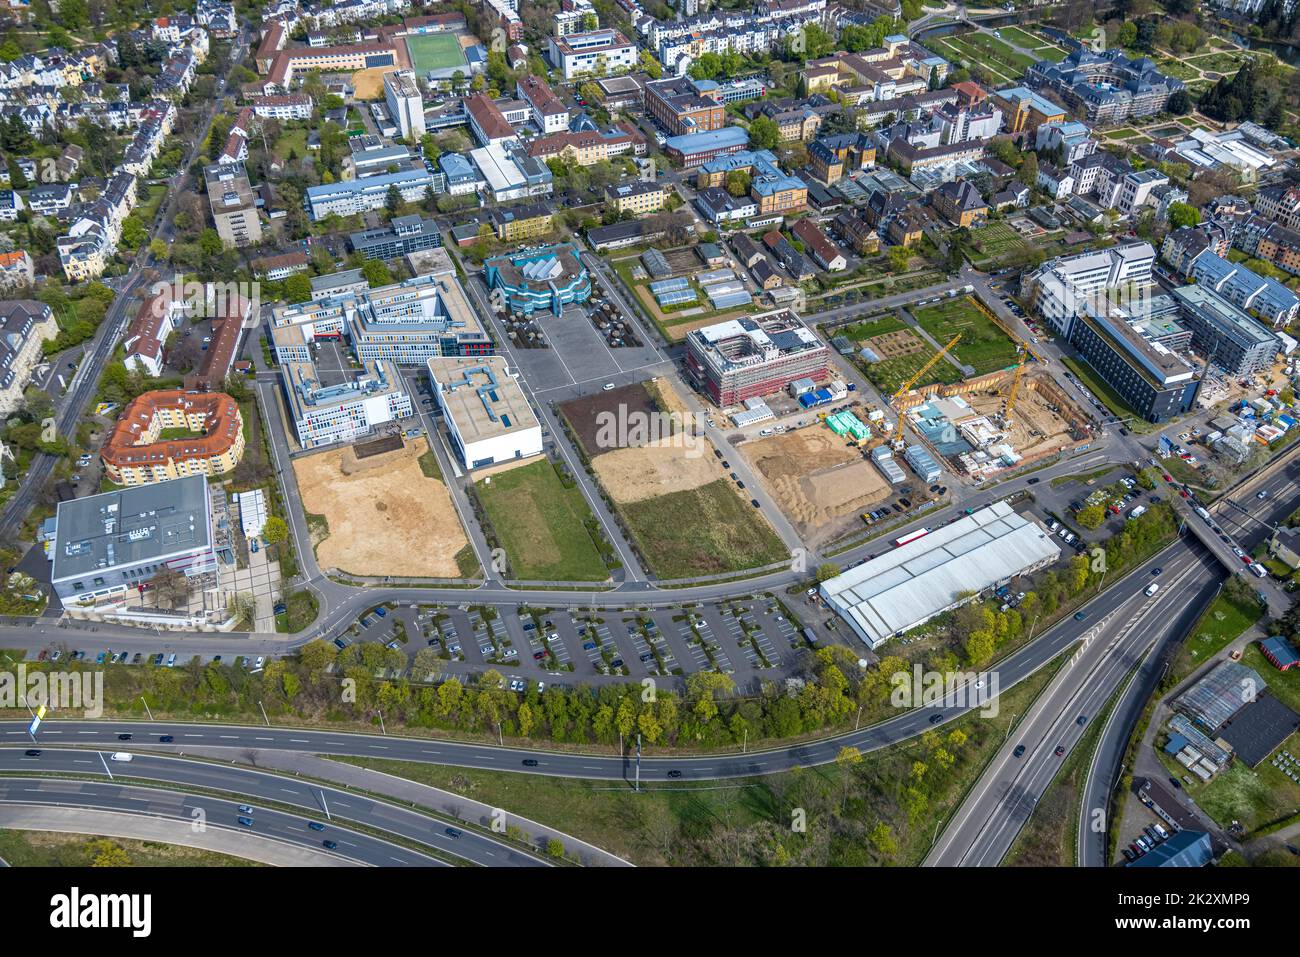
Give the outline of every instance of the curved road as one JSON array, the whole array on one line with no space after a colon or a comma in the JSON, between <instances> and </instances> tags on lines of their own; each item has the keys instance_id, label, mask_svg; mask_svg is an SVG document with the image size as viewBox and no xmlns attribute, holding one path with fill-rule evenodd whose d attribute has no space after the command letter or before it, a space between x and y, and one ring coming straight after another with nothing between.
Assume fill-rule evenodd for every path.
<instances>
[{"instance_id":1,"label":"curved road","mask_svg":"<svg viewBox=\"0 0 1300 957\"><path fill-rule=\"evenodd\" d=\"M198 811L206 816L206 827L253 834L262 838L323 851L320 833L308 829L303 818L283 812L255 809L253 829L246 829L237 824L239 802L205 796L197 796L142 786L77 780L19 777L0 777L0 803L88 808L171 819L192 823ZM351 860L373 866L448 866L437 859L366 834L329 827L324 834L339 843L334 853Z\"/></svg>"},{"instance_id":2,"label":"curved road","mask_svg":"<svg viewBox=\"0 0 1300 957\"><path fill-rule=\"evenodd\" d=\"M636 775L634 758L507 747L442 740L324 730L112 720L96 721L46 721L39 734L41 744L119 748L118 733L153 737L155 746L177 750L192 746L299 751L317 754L361 756L577 778L632 781ZM791 747L745 753L642 758L642 781L707 780L768 774L834 761L841 748L849 746L866 753L918 735L932 727L930 717L938 712L946 722L969 710L957 705L940 708L920 708L863 729ZM1114 611L1147 586L1147 578L1131 573L1085 606L1088 617L1083 622L1068 618L999 663L996 668L1002 690L1024 679L1087 633L1097 621ZM0 722L0 744L18 745L27 743L26 722ZM1197 542L1180 539L1154 559L1169 564L1201 547ZM156 737L165 734L175 735L175 745L156 745ZM536 766L524 766L523 760L536 761Z\"/></svg>"},{"instance_id":3,"label":"curved road","mask_svg":"<svg viewBox=\"0 0 1300 957\"><path fill-rule=\"evenodd\" d=\"M298 829L312 835L317 847L323 839L332 837L344 848L344 841L333 834L338 818L364 824L425 845L473 863L488 866L546 866L546 862L495 841L474 830L455 826L461 837L455 838L446 833L447 823L414 810L367 797L357 793L244 767L187 759L173 755L135 752L131 763L108 763L113 776L162 781L177 786L230 792L244 796L247 804L259 799L304 808L304 816L297 820ZM99 751L59 747L44 749L39 757L26 756L25 749L0 749L0 773L51 773L102 775L106 766ZM326 832L307 831L306 819L326 823ZM253 818L260 823L260 813ZM233 815L228 822L235 826Z\"/></svg>"}]
</instances>

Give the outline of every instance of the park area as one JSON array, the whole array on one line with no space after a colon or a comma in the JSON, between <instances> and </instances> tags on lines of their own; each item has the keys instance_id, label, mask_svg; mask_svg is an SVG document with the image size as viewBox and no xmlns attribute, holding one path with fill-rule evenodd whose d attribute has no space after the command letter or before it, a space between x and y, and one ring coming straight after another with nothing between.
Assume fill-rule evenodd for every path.
<instances>
[{"instance_id":1,"label":"park area","mask_svg":"<svg viewBox=\"0 0 1300 957\"><path fill-rule=\"evenodd\" d=\"M462 573L456 556L470 546L448 491L429 456L422 467L421 459L428 451L426 440L422 438L393 450L367 455L365 444L295 458L293 466L304 510L307 514L317 560L322 567L362 576L392 576L458 579ZM432 464L435 475L425 472Z\"/></svg>"},{"instance_id":2,"label":"park area","mask_svg":"<svg viewBox=\"0 0 1300 957\"><path fill-rule=\"evenodd\" d=\"M845 441L819 422L793 431L744 443L740 448L748 460L763 477L764 485L803 539L813 547L840 536L850 528L860 525L859 513L885 500L890 495L890 486L881 473L854 448L846 447ZM859 410L859 419L866 415Z\"/></svg>"},{"instance_id":3,"label":"park area","mask_svg":"<svg viewBox=\"0 0 1300 957\"><path fill-rule=\"evenodd\" d=\"M431 71L464 69L468 75L467 62L458 37L452 34L409 35L405 40L412 67L417 75L422 77Z\"/></svg>"},{"instance_id":4,"label":"park area","mask_svg":"<svg viewBox=\"0 0 1300 957\"><path fill-rule=\"evenodd\" d=\"M658 378L650 391L641 383L562 403L561 414L591 463L591 467L651 570L662 579L738 571L786 558L787 550L764 519L722 474L709 442L693 435L672 430L670 415L686 408L670 382ZM647 431L638 431L637 422L659 422ZM610 431L610 421L624 423L627 427Z\"/></svg>"},{"instance_id":5,"label":"park area","mask_svg":"<svg viewBox=\"0 0 1300 957\"><path fill-rule=\"evenodd\" d=\"M490 476L477 483L475 490L510 561L512 576L517 579L539 581L601 581L609 576L588 528L596 520L576 486L562 482L553 463L543 459Z\"/></svg>"},{"instance_id":6,"label":"park area","mask_svg":"<svg viewBox=\"0 0 1300 957\"><path fill-rule=\"evenodd\" d=\"M1014 365L1019 361L1015 344L968 296L914 310L914 316L921 327L942 345L960 333L962 338L950 352L960 363L973 369L972 375L976 376Z\"/></svg>"}]
</instances>

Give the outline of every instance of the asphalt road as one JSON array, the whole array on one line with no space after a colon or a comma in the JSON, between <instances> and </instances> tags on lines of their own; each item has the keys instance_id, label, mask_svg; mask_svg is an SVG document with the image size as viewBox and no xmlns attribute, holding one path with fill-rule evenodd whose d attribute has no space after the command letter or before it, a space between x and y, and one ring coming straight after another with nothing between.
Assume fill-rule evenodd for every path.
<instances>
[{"instance_id":1,"label":"asphalt road","mask_svg":"<svg viewBox=\"0 0 1300 957\"><path fill-rule=\"evenodd\" d=\"M71 436L96 390L103 370L126 326L125 309L133 292L143 279L152 257L146 244L138 252L130 270L118 287L118 294L87 348L75 374L72 386L56 409L57 428L61 436ZM19 488L0 513L0 539L9 538L17 531L52 473L58 457L37 452ZM183 172L171 184L166 203L156 223L163 239L170 242L172 236L172 220L176 198L186 185L189 172ZM181 169L187 170L194 161L212 123L222 99L216 98L202 129L196 137ZM223 88L243 56L244 44L241 39L232 46L230 65L223 81Z\"/></svg>"},{"instance_id":2,"label":"asphalt road","mask_svg":"<svg viewBox=\"0 0 1300 957\"><path fill-rule=\"evenodd\" d=\"M194 725L171 722L128 722L114 721L46 721L39 733L40 741L52 745L117 747L117 733L129 731L140 737L174 734L177 743L161 747L178 749L200 745L225 748L264 748L325 754L367 756L468 767L590 779L633 781L636 771L634 758L553 752L439 740L289 728ZM841 747L852 746L866 753L918 735L932 727L930 716L938 712L946 722L966 712L966 706L915 709L881 723L816 742L763 751L675 758L643 758L640 773L643 782L699 781L774 773L834 761ZM1067 618L997 665L998 679L1003 690L1022 680L1089 632L1096 623L1144 589L1148 581L1132 573L1105 590L1085 607L1085 621ZM0 743L14 745L27 741L26 722L0 723ZM1201 547L1194 540L1180 539L1162 552L1159 559L1167 565ZM536 766L524 766L523 760L536 760Z\"/></svg>"},{"instance_id":3,"label":"asphalt road","mask_svg":"<svg viewBox=\"0 0 1300 957\"><path fill-rule=\"evenodd\" d=\"M1140 671L1124 689L1093 753L1080 810L1081 818L1098 809L1108 810L1115 783L1123 772L1122 761L1129 741L1145 703L1154 692L1163 671L1167 652L1184 636L1180 633L1171 635L1146 658ZM1250 505L1249 515L1221 501L1209 509L1215 520L1249 552L1267 536L1272 524L1283 522L1300 502L1300 462L1293 458L1244 488L1244 498ZM1083 867L1107 867L1108 834L1088 828L1081 832L1086 838L1078 842L1077 861ZM1196 606L1210 601L1215 596L1207 592ZM1253 497L1261 489L1268 493L1263 501Z\"/></svg>"},{"instance_id":4,"label":"asphalt road","mask_svg":"<svg viewBox=\"0 0 1300 957\"><path fill-rule=\"evenodd\" d=\"M657 608L679 607L688 602L702 603L769 590L780 593L791 584L807 579L807 573L784 570L740 581L704 583L686 588L660 589L647 582L631 582L610 590L576 591L508 588L497 583L475 588L375 586L360 588L341 585L327 578L317 565L308 543L297 548L305 585L319 596L320 616L310 629L292 636L234 633L219 635L155 632L127 626L73 621L0 626L0 646L33 650L66 644L69 648L85 650L108 648L151 654L158 652L282 655L316 638L330 639L348 629L363 612L379 603L526 604L563 609L650 607ZM1095 470L1109 461L1124 464L1096 446L1082 454L986 490L966 491L958 501L833 557L844 568L888 548L890 540L921 527L930 527L961 515L965 507L980 507L1053 478ZM296 542L309 543L304 520L296 503L296 484L287 482L291 534ZM276 460L287 468L287 461L277 449Z\"/></svg>"},{"instance_id":5,"label":"asphalt road","mask_svg":"<svg viewBox=\"0 0 1300 957\"><path fill-rule=\"evenodd\" d=\"M289 813L260 809L255 810L253 828L247 829L237 823L239 802L140 786L103 782L32 777L0 777L0 803L90 808L194 822L199 815L206 818L204 826L255 835L269 841L278 841L323 852L321 833L338 843L335 854L370 866L449 866L437 859L366 834L330 827L319 833L308 829L303 819Z\"/></svg>"},{"instance_id":6,"label":"asphalt road","mask_svg":"<svg viewBox=\"0 0 1300 957\"><path fill-rule=\"evenodd\" d=\"M1134 583L1145 587L1154 581L1162 587L1153 597L1134 590L1087 633L1086 644L1044 690L1006 740L926 858L928 866L998 866L1062 766L1120 683L1144 658L1151 646L1171 633L1183 633L1196 616L1186 610L1223 575L1215 560L1201 549L1172 557L1161 555L1131 572ZM1151 574L1154 567L1163 568L1161 576ZM1026 750L1018 758L1014 752L1021 746Z\"/></svg>"},{"instance_id":7,"label":"asphalt road","mask_svg":"<svg viewBox=\"0 0 1300 957\"><path fill-rule=\"evenodd\" d=\"M545 866L544 862L467 828L454 826L462 835L457 839L445 833L449 823L413 810L348 791L249 768L184 758L175 755L135 752L131 763L104 762L99 751L60 747L42 749L40 757L27 757L24 749L0 749L0 772L77 773L153 780L188 788L203 788L243 795L249 804L257 799L304 808L304 818L330 823L315 841L330 837L344 843L330 833L338 820L361 823L428 846L476 864L498 866ZM130 748L129 742L115 742L114 750Z\"/></svg>"}]
</instances>

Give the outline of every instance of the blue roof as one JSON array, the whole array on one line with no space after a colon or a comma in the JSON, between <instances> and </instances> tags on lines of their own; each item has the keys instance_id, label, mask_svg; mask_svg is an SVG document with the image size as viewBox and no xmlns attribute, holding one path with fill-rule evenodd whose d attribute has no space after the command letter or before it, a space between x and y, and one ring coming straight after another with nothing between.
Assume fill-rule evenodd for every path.
<instances>
[{"instance_id":1,"label":"blue roof","mask_svg":"<svg viewBox=\"0 0 1300 957\"><path fill-rule=\"evenodd\" d=\"M684 154L700 152L748 144L748 133L744 128L737 126L730 126L717 130L667 138L665 146Z\"/></svg>"},{"instance_id":2,"label":"blue roof","mask_svg":"<svg viewBox=\"0 0 1300 957\"><path fill-rule=\"evenodd\" d=\"M1213 861L1213 852L1210 834L1202 831L1180 830L1136 860L1129 863L1128 867L1203 867Z\"/></svg>"},{"instance_id":3,"label":"blue roof","mask_svg":"<svg viewBox=\"0 0 1300 957\"><path fill-rule=\"evenodd\" d=\"M1300 663L1300 656L1285 638L1278 636L1273 636L1260 642L1261 651L1280 669L1285 669Z\"/></svg>"},{"instance_id":4,"label":"blue roof","mask_svg":"<svg viewBox=\"0 0 1300 957\"><path fill-rule=\"evenodd\" d=\"M439 167L450 177L464 177L477 178L474 168L468 159L458 153L442 153L439 158Z\"/></svg>"}]
</instances>

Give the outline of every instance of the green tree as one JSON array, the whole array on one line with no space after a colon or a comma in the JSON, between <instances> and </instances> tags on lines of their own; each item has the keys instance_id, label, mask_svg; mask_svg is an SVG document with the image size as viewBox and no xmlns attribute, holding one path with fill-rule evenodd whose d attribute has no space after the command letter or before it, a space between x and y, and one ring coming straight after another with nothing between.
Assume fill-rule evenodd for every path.
<instances>
[{"instance_id":1,"label":"green tree","mask_svg":"<svg viewBox=\"0 0 1300 957\"><path fill-rule=\"evenodd\" d=\"M819 565L817 569L816 575L818 582L824 582L841 574L841 570L839 566L832 562L826 562Z\"/></svg>"},{"instance_id":2,"label":"green tree","mask_svg":"<svg viewBox=\"0 0 1300 957\"><path fill-rule=\"evenodd\" d=\"M310 301L312 294L310 280L306 275L299 273L288 276L283 282L283 294L286 301L290 303L298 303Z\"/></svg>"},{"instance_id":3,"label":"green tree","mask_svg":"<svg viewBox=\"0 0 1300 957\"><path fill-rule=\"evenodd\" d=\"M727 190L732 196L743 197L749 195L752 179L750 172L744 169L738 169L727 172L725 184Z\"/></svg>"},{"instance_id":4,"label":"green tree","mask_svg":"<svg viewBox=\"0 0 1300 957\"><path fill-rule=\"evenodd\" d=\"M769 117L760 115L751 122L749 129L750 145L756 149L774 149L780 144L780 130L776 122Z\"/></svg>"},{"instance_id":5,"label":"green tree","mask_svg":"<svg viewBox=\"0 0 1300 957\"><path fill-rule=\"evenodd\" d=\"M396 213L401 207L403 203L401 192L395 184L390 184L387 193L385 203L385 207L390 214Z\"/></svg>"},{"instance_id":6,"label":"green tree","mask_svg":"<svg viewBox=\"0 0 1300 957\"><path fill-rule=\"evenodd\" d=\"M1175 227L1190 227L1198 225L1201 220L1200 212L1196 207L1180 202L1175 202L1170 205L1168 212L1168 217L1171 225Z\"/></svg>"},{"instance_id":7,"label":"green tree","mask_svg":"<svg viewBox=\"0 0 1300 957\"><path fill-rule=\"evenodd\" d=\"M284 519L277 516L269 516L263 526L261 536L268 544L277 545L282 544L288 540L288 526Z\"/></svg>"},{"instance_id":8,"label":"green tree","mask_svg":"<svg viewBox=\"0 0 1300 957\"><path fill-rule=\"evenodd\" d=\"M1077 522L1086 529L1093 530L1101 526L1105 520L1106 511L1101 504L1091 504L1086 506L1078 511L1075 516Z\"/></svg>"}]
</instances>

